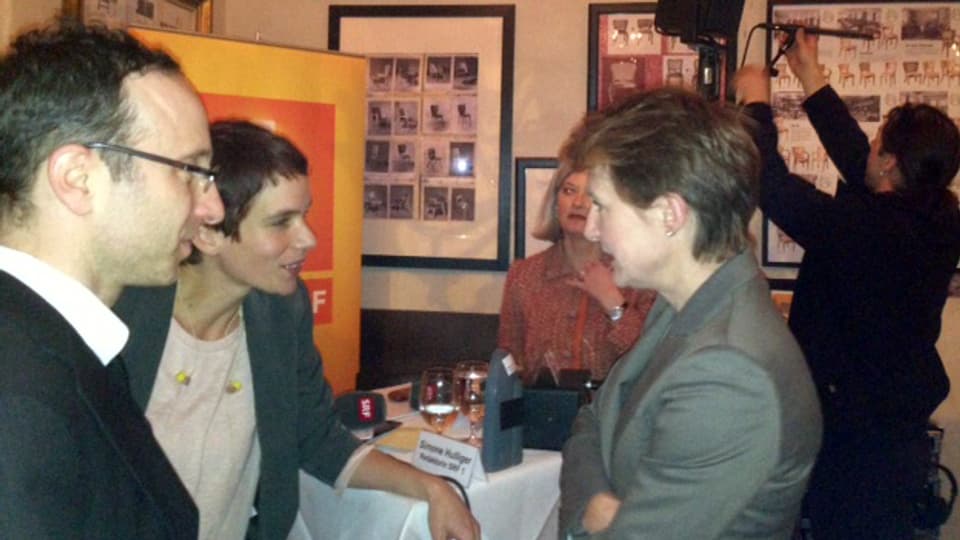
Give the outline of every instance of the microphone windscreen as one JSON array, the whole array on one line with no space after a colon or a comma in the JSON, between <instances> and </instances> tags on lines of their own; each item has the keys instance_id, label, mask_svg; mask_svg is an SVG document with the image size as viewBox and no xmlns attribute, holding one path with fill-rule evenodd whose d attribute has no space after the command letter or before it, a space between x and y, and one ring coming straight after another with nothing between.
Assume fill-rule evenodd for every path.
<instances>
[{"instance_id":1,"label":"microphone windscreen","mask_svg":"<svg viewBox=\"0 0 960 540\"><path fill-rule=\"evenodd\" d=\"M342 423L349 429L354 430L371 428L385 421L386 413L386 402L384 396L375 392L350 392L335 399L333 408L340 418Z\"/></svg>"}]
</instances>

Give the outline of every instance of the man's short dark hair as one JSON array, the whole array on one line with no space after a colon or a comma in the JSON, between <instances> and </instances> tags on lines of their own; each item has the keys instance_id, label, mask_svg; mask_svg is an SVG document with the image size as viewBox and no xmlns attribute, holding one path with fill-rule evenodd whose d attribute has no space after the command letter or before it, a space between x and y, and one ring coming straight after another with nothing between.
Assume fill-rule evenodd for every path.
<instances>
[{"instance_id":1,"label":"man's short dark hair","mask_svg":"<svg viewBox=\"0 0 960 540\"><path fill-rule=\"evenodd\" d=\"M290 179L308 175L308 160L289 140L246 120L225 120L212 123L210 129L213 152L211 167L217 171L217 186L224 208L224 220L212 228L235 240L240 240L239 229L240 224L246 216L256 196L269 183L276 185L280 179ZM201 260L201 255L195 248L186 262L194 264Z\"/></svg>"},{"instance_id":2,"label":"man's short dark hair","mask_svg":"<svg viewBox=\"0 0 960 540\"><path fill-rule=\"evenodd\" d=\"M31 211L27 195L32 191L35 173L46 158L57 148L69 143L102 142L125 144L131 139L135 113L123 90L123 83L128 75L159 71L179 73L179 65L166 53L149 49L125 32L63 19L59 23L21 35L11 45L7 54L0 59L0 222L26 217ZM119 155L111 155L104 158L115 178L119 178L130 158Z\"/></svg>"}]
</instances>

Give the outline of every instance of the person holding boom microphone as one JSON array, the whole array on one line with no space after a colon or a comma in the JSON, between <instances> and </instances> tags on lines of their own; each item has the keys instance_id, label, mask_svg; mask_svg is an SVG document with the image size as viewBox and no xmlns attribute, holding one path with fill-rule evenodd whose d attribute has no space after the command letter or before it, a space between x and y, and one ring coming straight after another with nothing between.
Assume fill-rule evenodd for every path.
<instances>
[{"instance_id":1,"label":"person holding boom microphone","mask_svg":"<svg viewBox=\"0 0 960 540\"><path fill-rule=\"evenodd\" d=\"M801 82L806 96L803 106L820 139L843 178L834 198L789 172L777 149L777 134L769 101L769 74L756 65L743 68L736 78L738 97L756 123L754 137L763 157L761 210L805 249L788 321L811 367L824 414L824 440L803 506L815 540L902 539L913 538L913 503L923 486L929 450L925 434L928 417L949 392L949 382L935 347L949 282L960 256L960 211L949 185L960 167L960 133L947 116L929 105L905 103L892 109L870 142L835 91L826 83L818 64L816 39L800 29L786 54L790 68Z\"/></svg>"}]
</instances>

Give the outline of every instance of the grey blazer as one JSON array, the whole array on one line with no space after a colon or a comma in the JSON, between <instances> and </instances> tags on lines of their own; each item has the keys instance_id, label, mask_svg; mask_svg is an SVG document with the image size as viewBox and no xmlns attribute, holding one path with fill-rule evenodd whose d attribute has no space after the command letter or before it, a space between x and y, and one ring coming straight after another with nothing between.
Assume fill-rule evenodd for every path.
<instances>
[{"instance_id":1,"label":"grey blazer","mask_svg":"<svg viewBox=\"0 0 960 540\"><path fill-rule=\"evenodd\" d=\"M258 437L261 448L261 466L256 504L257 516L252 519L247 538L285 540L293 524L299 504L298 469L302 469L324 482L332 484L351 455L360 444L340 422L332 410L332 389L323 377L322 362L313 342L313 316L306 289L301 281L297 293L289 296L272 295L253 290L243 303L243 316L252 371ZM123 294L113 309L130 326L131 336L124 353L131 391L135 400L145 410L148 403L171 322L176 287L161 288L129 288Z\"/></svg>"},{"instance_id":2,"label":"grey blazer","mask_svg":"<svg viewBox=\"0 0 960 540\"><path fill-rule=\"evenodd\" d=\"M565 448L561 480L560 537L611 539L789 539L821 440L821 417L816 393L801 351L771 301L768 287L751 253L743 252L720 267L678 313L660 296L651 311L641 340L615 365L593 403L581 409ZM580 524L589 498L601 491L612 491L623 503L609 528L599 534L588 536Z\"/></svg>"}]
</instances>

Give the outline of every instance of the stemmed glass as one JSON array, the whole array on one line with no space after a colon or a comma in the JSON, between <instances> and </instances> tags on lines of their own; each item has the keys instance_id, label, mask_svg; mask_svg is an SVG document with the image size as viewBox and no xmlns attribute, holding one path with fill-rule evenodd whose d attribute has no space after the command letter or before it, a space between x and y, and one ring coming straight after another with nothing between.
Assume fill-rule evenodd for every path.
<instances>
[{"instance_id":1,"label":"stemmed glass","mask_svg":"<svg viewBox=\"0 0 960 540\"><path fill-rule=\"evenodd\" d=\"M483 362L461 362L456 365L454 372L456 392L461 414L466 415L470 423L470 433L465 442L478 447L482 445L482 423L485 413L484 397L486 382L488 374L488 364Z\"/></svg>"},{"instance_id":2,"label":"stemmed glass","mask_svg":"<svg viewBox=\"0 0 960 540\"><path fill-rule=\"evenodd\" d=\"M419 409L423 417L437 434L441 434L453 422L457 414L457 404L455 400L454 379L454 371L446 367L432 367L422 371L419 398Z\"/></svg>"}]
</instances>

